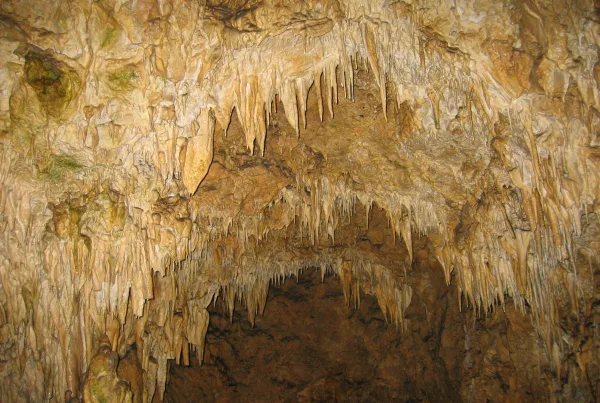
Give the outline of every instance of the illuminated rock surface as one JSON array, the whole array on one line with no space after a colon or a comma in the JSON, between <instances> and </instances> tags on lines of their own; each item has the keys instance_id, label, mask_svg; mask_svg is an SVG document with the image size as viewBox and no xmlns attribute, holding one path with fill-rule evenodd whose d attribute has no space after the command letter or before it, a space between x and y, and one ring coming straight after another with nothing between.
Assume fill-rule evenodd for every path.
<instances>
[{"instance_id":1,"label":"illuminated rock surface","mask_svg":"<svg viewBox=\"0 0 600 403\"><path fill-rule=\"evenodd\" d=\"M498 1L234 0L28 1L6 0L0 8L0 401L58 401L69 395L81 399L95 372L108 389L128 379L133 402L163 398L170 362L186 365L203 357L211 303L225 304L232 315L237 300L246 308L250 324L264 311L270 285L312 266L335 273L347 304L359 306L361 292L375 297L392 335L400 340L422 329L409 315L416 302L429 299L428 310L449 303L453 322L429 326L444 350L449 389L444 392L463 400L536 398L594 401L600 398L599 277L600 116L599 5L592 1ZM422 261L428 270L437 270L445 282L418 283ZM532 377L528 389L508 381L507 370ZM405 393L428 400L418 388ZM391 375L403 357L387 364ZM444 340L444 328L460 332ZM95 357L111 364L97 369ZM450 292L444 303L432 297ZM117 355L123 365L114 373Z\"/></svg>"}]
</instances>

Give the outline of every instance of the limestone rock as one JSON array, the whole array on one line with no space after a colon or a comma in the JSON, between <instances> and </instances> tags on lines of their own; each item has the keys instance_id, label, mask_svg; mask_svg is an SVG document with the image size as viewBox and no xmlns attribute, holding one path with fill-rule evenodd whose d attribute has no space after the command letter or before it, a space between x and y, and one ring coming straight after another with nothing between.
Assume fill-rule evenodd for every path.
<instances>
[{"instance_id":1,"label":"limestone rock","mask_svg":"<svg viewBox=\"0 0 600 403\"><path fill-rule=\"evenodd\" d=\"M93 356L89 366L83 388L83 401L96 403L105 402L132 403L132 394L129 385L117 375L118 354L110 350L110 345L108 341L105 343L101 343L97 353Z\"/></svg>"},{"instance_id":2,"label":"limestone rock","mask_svg":"<svg viewBox=\"0 0 600 403\"><path fill-rule=\"evenodd\" d=\"M437 261L446 283L457 290L456 306L480 316L511 306L532 321L539 343L539 373L555 399L598 396L598 335L591 325L596 320L600 181L600 94L597 3L590 0L523 1L211 0L65 1L7 0L0 3L0 376L0 401L40 401L84 397L83 374L90 367L89 381L116 388L114 353L122 357L135 344L146 401L163 398L169 360L189 364L191 351L202 357L209 304L223 298L232 316L236 300L243 301L251 322L266 309L269 286L312 266L337 274L348 305L360 306L361 292L376 296L385 320L405 333L415 324L406 315L428 289L414 285L410 272L421 259ZM488 354L466 356L464 380L474 379L470 371L507 358L496 337ZM97 356L98 339L107 335L112 353ZM329 396L328 379L313 386ZM496 382L490 369L481 382ZM398 364L390 358L383 365L394 369Z\"/></svg>"}]
</instances>

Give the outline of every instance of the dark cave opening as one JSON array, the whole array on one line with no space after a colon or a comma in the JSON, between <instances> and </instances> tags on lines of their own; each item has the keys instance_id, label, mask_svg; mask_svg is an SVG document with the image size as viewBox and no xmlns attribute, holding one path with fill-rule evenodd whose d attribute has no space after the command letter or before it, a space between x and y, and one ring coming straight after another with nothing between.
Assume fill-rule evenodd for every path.
<instances>
[{"instance_id":1,"label":"dark cave opening","mask_svg":"<svg viewBox=\"0 0 600 403\"><path fill-rule=\"evenodd\" d=\"M231 325L225 302L221 298L209 308L210 321L205 348L204 362L201 367L194 356L190 367L171 365L164 400L170 402L197 401L215 402L254 401L440 401L456 401L456 384L450 381L442 359L435 357L435 344L439 344L439 331L432 330L421 335L403 332L388 324L374 296L362 294L360 308L346 306L340 281L332 275L326 275L321 282L321 271L309 268L298 277L289 279L279 286L271 286L264 314L256 318L255 326L252 327L242 306L237 306Z\"/></svg>"},{"instance_id":2,"label":"dark cave opening","mask_svg":"<svg viewBox=\"0 0 600 403\"><path fill-rule=\"evenodd\" d=\"M271 285L264 314L257 317L253 328L243 305L237 303L231 324L226 304L221 297L209 307L210 319L202 366L194 355L188 368L170 362L165 398L166 402L393 402L524 401L539 401L560 383L540 367L540 358L545 353L529 316L519 312L508 302L504 309L496 309L479 318L471 308L460 311L456 286L447 286L440 266L422 252L418 254L408 279L414 291L413 299L405 314L409 330L403 331L386 321L376 297L361 292L359 308L347 306L339 279L330 273L322 278L320 269L307 269L296 278L290 278L280 285Z\"/></svg>"}]
</instances>

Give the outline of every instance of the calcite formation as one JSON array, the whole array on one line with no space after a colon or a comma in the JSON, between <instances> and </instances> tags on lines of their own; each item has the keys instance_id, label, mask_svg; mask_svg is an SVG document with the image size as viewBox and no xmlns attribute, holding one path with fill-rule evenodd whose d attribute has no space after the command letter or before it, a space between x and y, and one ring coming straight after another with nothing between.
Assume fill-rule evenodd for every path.
<instances>
[{"instance_id":1,"label":"calcite formation","mask_svg":"<svg viewBox=\"0 0 600 403\"><path fill-rule=\"evenodd\" d=\"M349 304L359 304L359 290L376 295L386 319L401 330L408 327L403 315L414 294L409 280L415 237L426 237L447 281L458 287L458 303L482 316L509 303L531 318L542 343L539 358L557 378L572 364L591 389L599 377L599 336L595 324L599 313L593 275L599 264L600 120L599 5L591 0L464 1L393 0L97 0L5 0L0 5L0 401L59 401L65 396L84 397L97 371L111 388L124 386L113 362L129 353L128 368L140 369L120 397L146 402L163 396L169 359L187 365L195 352L201 362L211 302L223 297L232 313L236 299L245 303L251 323L264 309L269 286L312 266L337 273ZM373 208L382 208L397 240L407 246L403 258L375 251L358 252L342 228L361 214L367 221ZM101 357L111 368L97 367Z\"/></svg>"},{"instance_id":2,"label":"calcite formation","mask_svg":"<svg viewBox=\"0 0 600 403\"><path fill-rule=\"evenodd\" d=\"M83 401L98 403L110 401L119 402L132 402L132 392L129 385L124 380L119 378L117 374L118 354L112 350L111 342L106 335L102 339L98 351L92 358L88 369L84 383L83 392ZM68 391L66 396L71 396L72 392Z\"/></svg>"}]
</instances>

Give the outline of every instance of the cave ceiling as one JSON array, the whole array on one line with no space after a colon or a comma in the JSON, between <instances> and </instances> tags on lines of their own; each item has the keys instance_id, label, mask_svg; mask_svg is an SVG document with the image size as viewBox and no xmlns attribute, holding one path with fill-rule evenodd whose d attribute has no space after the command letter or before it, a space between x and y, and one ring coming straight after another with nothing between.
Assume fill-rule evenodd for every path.
<instances>
[{"instance_id":1,"label":"cave ceiling","mask_svg":"<svg viewBox=\"0 0 600 403\"><path fill-rule=\"evenodd\" d=\"M189 361L189 353L202 354L211 301L221 296L232 310L235 298L245 303L251 321L263 311L269 286L310 266L332 271L340 278L348 304L356 303L360 290L375 295L388 321L405 330L404 312L414 294L406 273L412 271L416 244L437 260L448 284L457 285L460 303L481 314L509 303L530 317L552 358L568 350L558 324L561 312L583 312L594 285L588 270L599 256L600 137L600 27L597 1L268 0L98 0L6 0L0 4L0 351L2 374L0 400L48 400L68 392L83 394L83 374L93 363L98 346L121 353L135 341L144 371L147 396L163 396L168 359ZM368 232L373 208L383 212L397 248L388 248L381 232Z\"/></svg>"}]
</instances>

